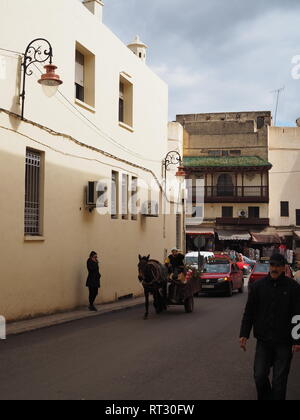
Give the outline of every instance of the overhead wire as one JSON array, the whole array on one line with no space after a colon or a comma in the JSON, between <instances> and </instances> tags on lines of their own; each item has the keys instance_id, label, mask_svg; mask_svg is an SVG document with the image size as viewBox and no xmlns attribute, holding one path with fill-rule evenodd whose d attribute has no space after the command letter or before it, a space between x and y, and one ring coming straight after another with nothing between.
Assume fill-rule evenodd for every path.
<instances>
[{"instance_id":1,"label":"overhead wire","mask_svg":"<svg viewBox=\"0 0 300 420\"><path fill-rule=\"evenodd\" d=\"M98 134L100 133L102 135L102 139L106 140L107 142L112 143L117 147L136 158L140 159L140 160L149 162L154 163L161 163L161 160L150 159L140 154L125 146L120 143L115 139L104 131L99 126L94 123L85 115L58 89L58 93L83 119L89 123L92 127L89 126L89 128L93 128L97 130ZM11 50L0 48L0 50L20 55L25 55L22 53ZM34 63L34 66L39 72L41 75L43 73L36 63ZM78 119L78 115L77 115L69 109L70 113L71 111ZM33 72L34 76L38 79L39 77ZM61 104L65 105L62 101Z\"/></svg>"}]
</instances>

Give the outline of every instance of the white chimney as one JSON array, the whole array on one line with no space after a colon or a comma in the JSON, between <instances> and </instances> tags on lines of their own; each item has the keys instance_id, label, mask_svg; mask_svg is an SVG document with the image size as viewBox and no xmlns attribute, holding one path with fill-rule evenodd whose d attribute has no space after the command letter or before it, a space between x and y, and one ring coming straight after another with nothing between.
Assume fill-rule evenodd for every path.
<instances>
[{"instance_id":1,"label":"white chimney","mask_svg":"<svg viewBox=\"0 0 300 420\"><path fill-rule=\"evenodd\" d=\"M100 22L102 22L103 16L103 9L104 3L100 0L84 0L83 2L84 6L100 20Z\"/></svg>"},{"instance_id":2,"label":"white chimney","mask_svg":"<svg viewBox=\"0 0 300 420\"><path fill-rule=\"evenodd\" d=\"M138 35L137 35L132 43L128 44L128 48L143 62L145 63L146 62L147 54L147 49L148 49L147 45L143 43L140 39Z\"/></svg>"}]
</instances>

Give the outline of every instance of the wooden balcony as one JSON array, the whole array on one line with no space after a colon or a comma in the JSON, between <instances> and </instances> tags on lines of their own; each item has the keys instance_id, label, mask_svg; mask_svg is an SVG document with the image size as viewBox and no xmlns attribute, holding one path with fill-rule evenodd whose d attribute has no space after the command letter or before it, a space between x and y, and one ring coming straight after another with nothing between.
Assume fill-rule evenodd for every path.
<instances>
[{"instance_id":1,"label":"wooden balcony","mask_svg":"<svg viewBox=\"0 0 300 420\"><path fill-rule=\"evenodd\" d=\"M204 195L206 203L269 203L269 186L242 186L224 187L212 186L210 187L204 187ZM196 202L196 190L194 187L193 196L193 202ZM201 194L201 191L198 192ZM203 190L202 195L203 197Z\"/></svg>"},{"instance_id":2,"label":"wooden balcony","mask_svg":"<svg viewBox=\"0 0 300 420\"><path fill-rule=\"evenodd\" d=\"M221 225L231 225L250 226L269 226L270 220L271 219L265 218L245 218L239 217L241 218L217 218L216 220L216 224Z\"/></svg>"}]
</instances>

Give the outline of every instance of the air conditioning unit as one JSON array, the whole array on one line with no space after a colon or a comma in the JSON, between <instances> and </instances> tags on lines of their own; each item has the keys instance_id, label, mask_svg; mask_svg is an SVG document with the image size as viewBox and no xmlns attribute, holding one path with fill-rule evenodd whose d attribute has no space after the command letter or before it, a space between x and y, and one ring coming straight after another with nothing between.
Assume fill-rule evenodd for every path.
<instances>
[{"instance_id":1,"label":"air conditioning unit","mask_svg":"<svg viewBox=\"0 0 300 420\"><path fill-rule=\"evenodd\" d=\"M159 206L158 202L154 201L146 201L142 204L141 215L147 217L159 217Z\"/></svg>"},{"instance_id":2,"label":"air conditioning unit","mask_svg":"<svg viewBox=\"0 0 300 420\"><path fill-rule=\"evenodd\" d=\"M93 181L89 181L87 186L86 201L87 206L89 207L96 206L97 196L97 182Z\"/></svg>"},{"instance_id":3,"label":"air conditioning unit","mask_svg":"<svg viewBox=\"0 0 300 420\"><path fill-rule=\"evenodd\" d=\"M239 211L239 217L242 218L246 218L248 217L248 213L247 210L243 209Z\"/></svg>"},{"instance_id":4,"label":"air conditioning unit","mask_svg":"<svg viewBox=\"0 0 300 420\"><path fill-rule=\"evenodd\" d=\"M98 181L89 181L86 190L86 204L87 208L91 210L97 207L97 205L100 207L107 207L108 204L106 196L107 190L107 185ZM102 196L102 200L98 200L101 198Z\"/></svg>"}]
</instances>

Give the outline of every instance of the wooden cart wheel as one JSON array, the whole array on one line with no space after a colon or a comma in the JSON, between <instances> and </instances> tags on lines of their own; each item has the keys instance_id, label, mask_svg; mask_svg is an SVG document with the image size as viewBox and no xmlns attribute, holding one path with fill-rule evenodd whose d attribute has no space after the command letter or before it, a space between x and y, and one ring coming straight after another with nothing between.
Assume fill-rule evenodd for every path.
<instances>
[{"instance_id":1,"label":"wooden cart wheel","mask_svg":"<svg viewBox=\"0 0 300 420\"><path fill-rule=\"evenodd\" d=\"M185 312L188 313L192 313L194 310L194 297L193 296L186 299L184 304L185 308Z\"/></svg>"}]
</instances>

